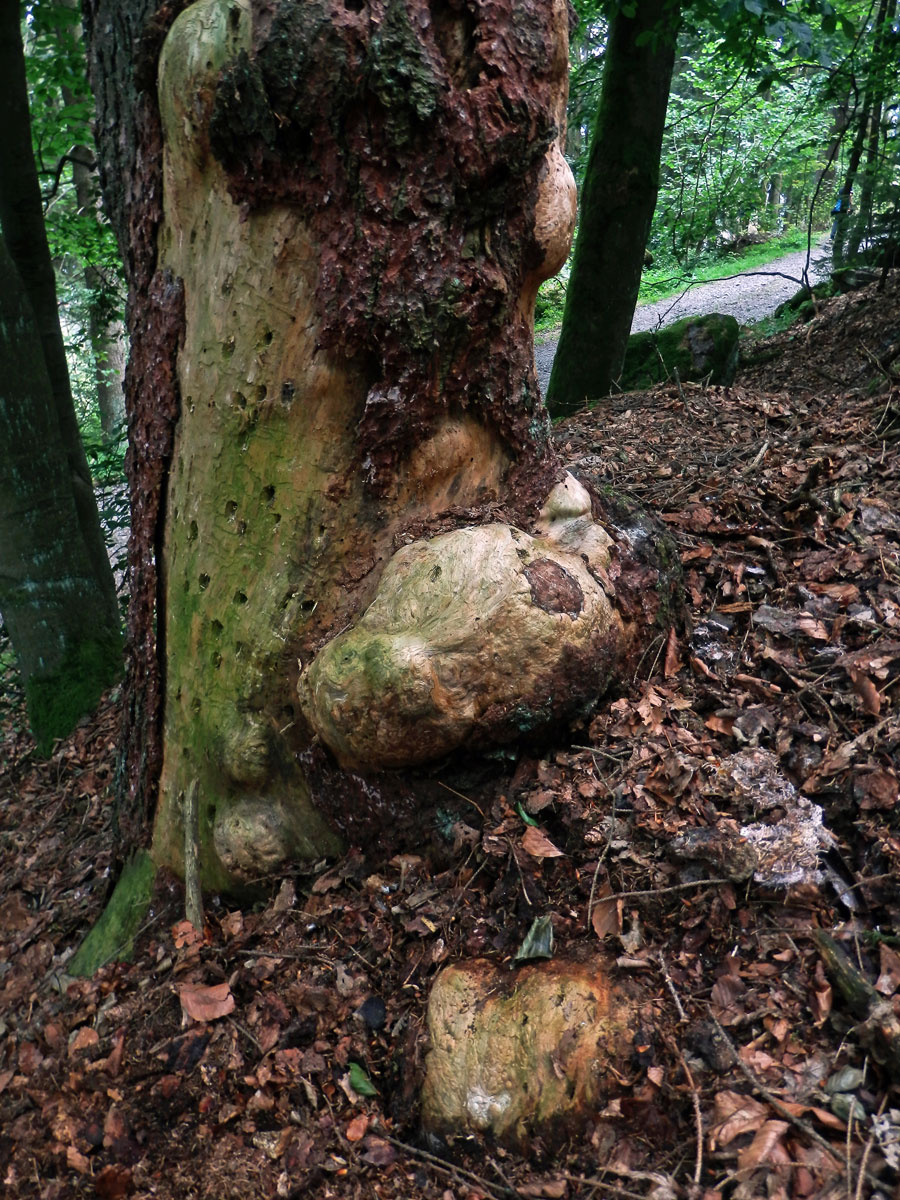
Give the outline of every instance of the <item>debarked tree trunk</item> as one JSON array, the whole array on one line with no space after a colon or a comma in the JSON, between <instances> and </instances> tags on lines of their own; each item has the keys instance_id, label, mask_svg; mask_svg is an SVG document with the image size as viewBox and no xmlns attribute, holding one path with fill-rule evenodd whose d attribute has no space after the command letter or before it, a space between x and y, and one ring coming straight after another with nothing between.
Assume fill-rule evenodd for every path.
<instances>
[{"instance_id":1,"label":"debarked tree trunk","mask_svg":"<svg viewBox=\"0 0 900 1200\"><path fill-rule=\"evenodd\" d=\"M566 97L568 8L563 0L385 0L260 4L239 0L197 0L166 28L157 65L158 126L147 115L135 126L148 164L157 145L160 175L144 178L115 224L142 228L144 296L131 298L130 424L143 429L154 403L173 416L173 438L158 454L160 557L156 640L142 638L164 664L162 758L153 842L155 860L182 869L184 797L197 786L201 872L206 887L234 887L296 860L335 852L346 809L378 791L360 779L407 772L464 750L510 740L591 707L617 670L631 633L615 604L616 547L592 517L591 496L559 467L533 369L532 314L536 289L566 258L574 221L574 186L561 152ZM93 28L103 25L103 2L94 5ZM135 478L146 445L131 456Z\"/></svg>"}]
</instances>

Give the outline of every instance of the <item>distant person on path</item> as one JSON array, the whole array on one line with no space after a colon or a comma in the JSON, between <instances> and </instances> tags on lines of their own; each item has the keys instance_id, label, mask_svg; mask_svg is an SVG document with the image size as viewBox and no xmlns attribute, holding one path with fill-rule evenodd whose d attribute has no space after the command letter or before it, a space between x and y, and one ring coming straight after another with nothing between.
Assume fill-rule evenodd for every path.
<instances>
[{"instance_id":1,"label":"distant person on path","mask_svg":"<svg viewBox=\"0 0 900 1200\"><path fill-rule=\"evenodd\" d=\"M845 194L839 194L831 211L834 218L833 224L831 229L830 238L833 242L835 238L841 213L845 212L848 213L852 211L852 193Z\"/></svg>"}]
</instances>

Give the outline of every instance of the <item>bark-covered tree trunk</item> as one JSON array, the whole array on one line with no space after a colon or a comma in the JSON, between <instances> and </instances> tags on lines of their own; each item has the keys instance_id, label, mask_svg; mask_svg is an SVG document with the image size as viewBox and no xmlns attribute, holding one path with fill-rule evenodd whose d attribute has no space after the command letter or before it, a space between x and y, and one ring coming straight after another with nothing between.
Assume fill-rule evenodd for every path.
<instances>
[{"instance_id":1,"label":"bark-covered tree trunk","mask_svg":"<svg viewBox=\"0 0 900 1200\"><path fill-rule=\"evenodd\" d=\"M184 795L198 793L201 871L207 887L233 887L299 857L316 857L380 824L396 835L429 785L410 772L458 752L510 740L591 706L614 672L627 632L612 602L615 554L583 488L559 469L533 371L532 314L537 285L565 261L574 218L574 186L562 155L567 69L567 6L563 0L311 0L303 5L197 0L176 17L174 5L145 27L110 0L87 5L100 113L101 163L115 222L126 241L133 353L127 380L137 602L131 617L128 817L135 831L156 800L153 857L182 869Z\"/></svg>"},{"instance_id":2,"label":"bark-covered tree trunk","mask_svg":"<svg viewBox=\"0 0 900 1200\"><path fill-rule=\"evenodd\" d=\"M88 297L87 332L91 350L96 401L102 435L107 439L121 435L125 417L124 394L124 373L127 356L124 327L115 310L118 306L111 299L110 284L96 264L87 261L84 266L84 284ZM100 204L99 178L93 149L86 145L76 145L69 151L76 201L80 212L95 212ZM78 41L83 40L79 0L61 0L63 6L72 12L72 22L67 32ZM63 84L60 91L67 106L83 103L88 99L81 88L77 91Z\"/></svg>"},{"instance_id":3,"label":"bark-covered tree trunk","mask_svg":"<svg viewBox=\"0 0 900 1200\"><path fill-rule=\"evenodd\" d=\"M75 416L56 304L55 282L44 227L37 175L33 158L18 5L0 6L0 116L5 134L0 140L0 227L2 231L2 327L0 331L0 605L23 676L32 728L42 752L47 752L96 701L121 668L118 602Z\"/></svg>"},{"instance_id":4,"label":"bark-covered tree trunk","mask_svg":"<svg viewBox=\"0 0 900 1200\"><path fill-rule=\"evenodd\" d=\"M120 435L125 416L123 383L126 358L125 331L120 319L110 315L111 306L108 299L108 283L96 266L89 263L84 266L84 285L89 296L87 331L92 355L95 392L101 431L106 439ZM77 202L80 210L89 211L97 205L99 197L93 154L88 146L76 146L72 152L72 170ZM65 97L68 104L76 98L71 93Z\"/></svg>"},{"instance_id":5,"label":"bark-covered tree trunk","mask_svg":"<svg viewBox=\"0 0 900 1200\"><path fill-rule=\"evenodd\" d=\"M658 193L660 154L673 67L680 8L679 0L644 0L638 5L618 7L611 20L601 92L580 201L579 226L568 285L562 329L548 389L547 404L553 416L569 414L606 395L621 371L639 289L643 257Z\"/></svg>"},{"instance_id":6,"label":"bark-covered tree trunk","mask_svg":"<svg viewBox=\"0 0 900 1200\"><path fill-rule=\"evenodd\" d=\"M858 202L847 241L845 257L852 260L859 254L860 246L871 229L876 186L883 169L879 153L882 140L882 117L889 79L893 83L897 66L897 38L892 33L897 11L897 0L887 0L880 7L870 66L870 80L867 94L869 111L865 139L865 164L861 173Z\"/></svg>"},{"instance_id":7,"label":"bark-covered tree trunk","mask_svg":"<svg viewBox=\"0 0 900 1200\"><path fill-rule=\"evenodd\" d=\"M840 266L857 252L862 233L857 238L854 231L859 223L853 211L853 194L866 145L874 137L873 160L877 151L881 107L886 83L886 73L893 65L885 61L884 52L885 32L889 25L890 15L896 10L896 0L880 0L874 21L870 56L866 67L864 88L858 109L853 114L850 124L855 126L847 167L839 195L840 206L834 222L832 256L835 265ZM872 196L870 191L867 200L870 213Z\"/></svg>"},{"instance_id":8,"label":"bark-covered tree trunk","mask_svg":"<svg viewBox=\"0 0 900 1200\"><path fill-rule=\"evenodd\" d=\"M81 533L81 522L69 481L67 448L61 436L50 381L31 304L18 271L0 235L0 611L8 629L24 683L30 722L40 753L49 753L55 739L68 733L82 715L96 705L102 691L116 678L122 666L117 606L110 607Z\"/></svg>"},{"instance_id":9,"label":"bark-covered tree trunk","mask_svg":"<svg viewBox=\"0 0 900 1200\"><path fill-rule=\"evenodd\" d=\"M0 5L0 120L4 132L0 140L0 221L8 250L26 290L36 321L66 460L66 474L78 514L81 537L89 555L103 601L103 619L117 608L114 582L99 521L90 473L77 424L60 325L54 273L44 226L40 189L33 155L23 50L17 5Z\"/></svg>"}]
</instances>

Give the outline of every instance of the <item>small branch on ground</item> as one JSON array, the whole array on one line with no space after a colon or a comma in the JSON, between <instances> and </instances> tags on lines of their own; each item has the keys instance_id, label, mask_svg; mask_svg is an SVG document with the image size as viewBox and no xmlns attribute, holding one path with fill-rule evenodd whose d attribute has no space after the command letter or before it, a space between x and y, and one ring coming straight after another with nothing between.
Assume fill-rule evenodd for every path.
<instances>
[{"instance_id":1,"label":"small branch on ground","mask_svg":"<svg viewBox=\"0 0 900 1200\"><path fill-rule=\"evenodd\" d=\"M197 931L202 933L204 922L202 895L199 879L199 835L198 784L195 778L188 787L184 802L185 860L185 908L186 918Z\"/></svg>"}]
</instances>

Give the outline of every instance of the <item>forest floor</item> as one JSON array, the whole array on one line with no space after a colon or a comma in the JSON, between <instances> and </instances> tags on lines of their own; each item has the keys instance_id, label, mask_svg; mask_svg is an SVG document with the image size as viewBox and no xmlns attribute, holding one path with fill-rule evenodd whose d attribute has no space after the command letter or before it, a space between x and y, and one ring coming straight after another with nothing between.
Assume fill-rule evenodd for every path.
<instances>
[{"instance_id":1,"label":"forest floor","mask_svg":"<svg viewBox=\"0 0 900 1200\"><path fill-rule=\"evenodd\" d=\"M71 953L104 906L114 852L112 793L119 714L117 692L44 762L34 757L13 675L7 673L0 715L0 1192L11 1200L140 1197L253 1200L279 1196L492 1200L506 1196L664 1200L888 1200L900 1186L900 373L900 273L881 295L872 288L826 302L811 322L754 345L734 387L663 386L572 417L557 429L562 458L583 480L628 491L655 509L677 541L684 570L686 618L566 743L523 747L505 774L454 776L448 840L420 828L402 855L355 847L342 859L274 881L269 898L245 912L208 897L203 935L183 921L184 898L176 882L162 880L132 961L112 964L87 981L65 974ZM467 1141L445 1157L421 1138L416 1107L427 992L444 964L480 954L509 964L535 916L551 916L558 958L593 956L643 998L652 1019L635 1029L632 1058L609 1077L609 1096L584 1133L552 1154L536 1139L525 1156Z\"/></svg>"}]
</instances>

